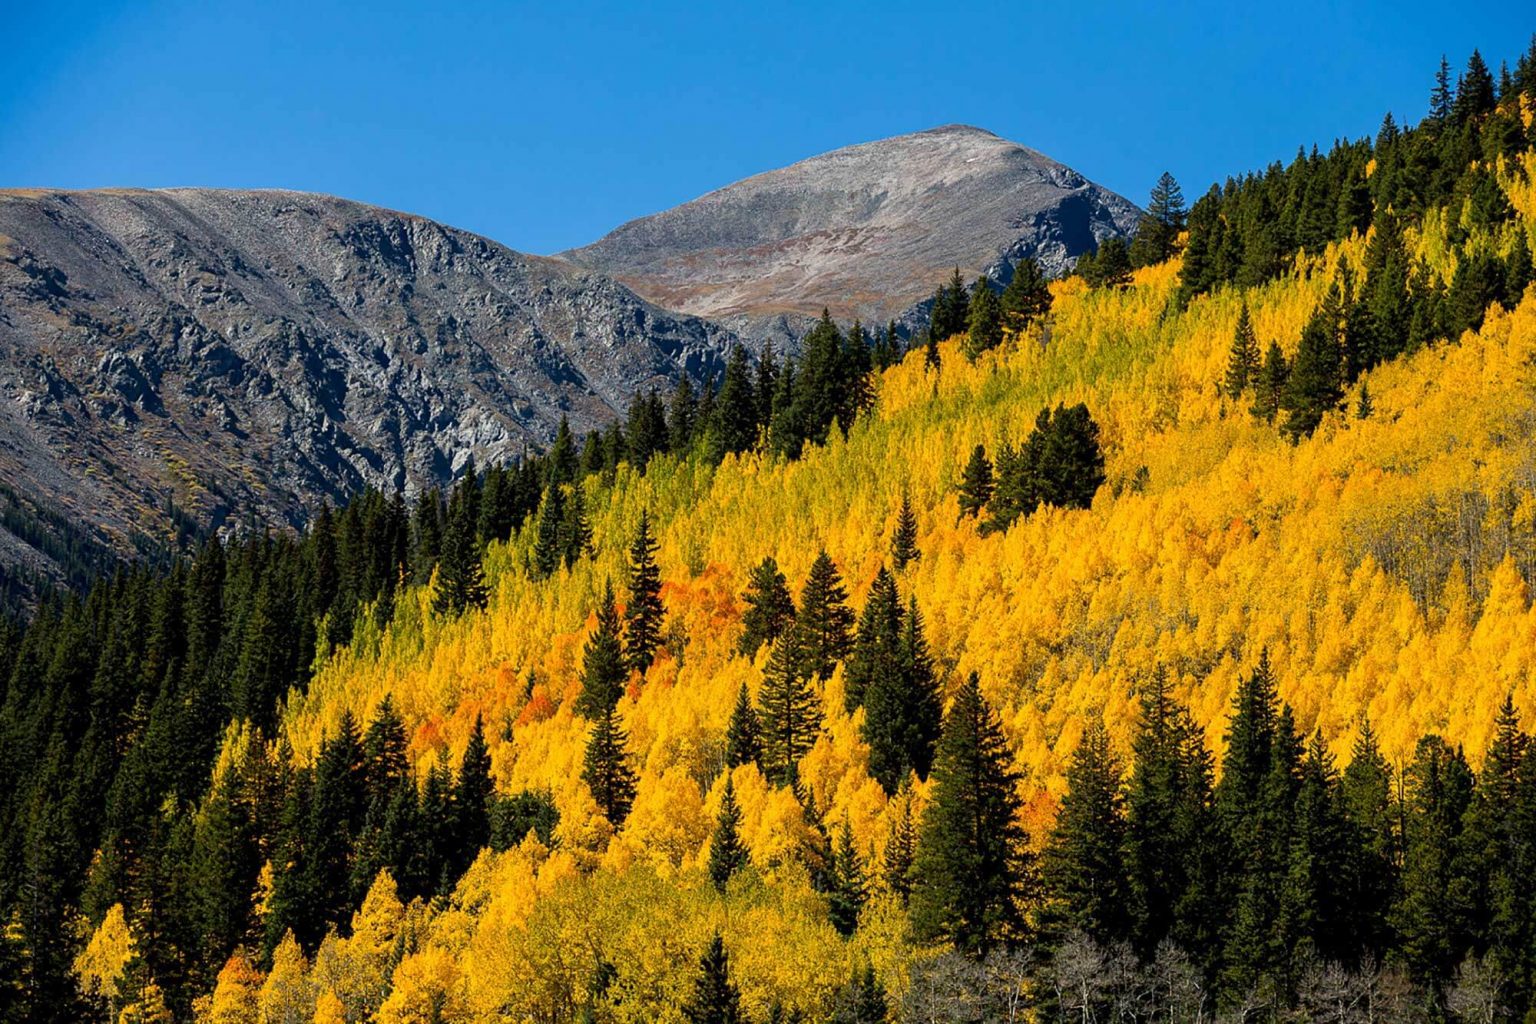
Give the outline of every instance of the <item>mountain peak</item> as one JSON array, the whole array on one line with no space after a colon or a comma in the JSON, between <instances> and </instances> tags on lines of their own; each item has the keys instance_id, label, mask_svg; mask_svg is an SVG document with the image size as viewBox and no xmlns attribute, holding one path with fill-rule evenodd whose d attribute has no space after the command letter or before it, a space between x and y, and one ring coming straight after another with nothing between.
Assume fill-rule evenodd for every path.
<instances>
[{"instance_id":1,"label":"mountain peak","mask_svg":"<svg viewBox=\"0 0 1536 1024\"><path fill-rule=\"evenodd\" d=\"M951 124L844 147L741 180L674 208L627 223L590 245L561 254L564 259L612 274L642 296L662 306L720 320L750 339L789 341L825 307L837 318L884 322L922 300L957 266L969 277L988 271L1005 277L1018 256L1033 255L1050 271L1060 271L1103 238L1132 232L1139 213L1134 205L1042 154L972 125Z\"/></svg>"}]
</instances>

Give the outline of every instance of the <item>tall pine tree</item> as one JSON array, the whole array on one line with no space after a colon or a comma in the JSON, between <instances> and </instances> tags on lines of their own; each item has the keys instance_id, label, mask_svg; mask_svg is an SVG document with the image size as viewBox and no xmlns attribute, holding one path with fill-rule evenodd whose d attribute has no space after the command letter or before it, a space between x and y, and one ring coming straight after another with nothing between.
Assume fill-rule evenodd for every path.
<instances>
[{"instance_id":1,"label":"tall pine tree","mask_svg":"<svg viewBox=\"0 0 1536 1024\"><path fill-rule=\"evenodd\" d=\"M630 551L628 571L629 602L626 609L625 660L629 669L643 674L648 669L661 642L661 627L664 611L660 596L660 576L655 558L657 546L651 535L648 513L643 510Z\"/></svg>"},{"instance_id":2,"label":"tall pine tree","mask_svg":"<svg viewBox=\"0 0 1536 1024\"><path fill-rule=\"evenodd\" d=\"M1019 935L1023 925L1021 904L1028 868L1017 774L996 716L980 693L978 677L973 672L961 687L945 719L934 768L932 797L924 811L914 870L916 882L911 898L913 930L921 940L948 939L963 951L982 953Z\"/></svg>"}]
</instances>

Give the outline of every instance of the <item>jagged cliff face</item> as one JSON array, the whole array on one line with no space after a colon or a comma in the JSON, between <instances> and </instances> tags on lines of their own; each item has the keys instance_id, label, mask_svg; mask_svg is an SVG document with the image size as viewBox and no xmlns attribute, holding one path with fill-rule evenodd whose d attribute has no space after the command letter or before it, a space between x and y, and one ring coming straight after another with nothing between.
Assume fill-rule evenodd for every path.
<instances>
[{"instance_id":1,"label":"jagged cliff face","mask_svg":"<svg viewBox=\"0 0 1536 1024\"><path fill-rule=\"evenodd\" d=\"M628 223L593 244L561 254L570 261L610 273L648 299L666 307L712 318L755 340L790 337L826 306L837 319L884 322L923 300L958 266L969 279L990 268L1001 280L1010 276L1012 259L1031 254L1050 272L1060 272L1105 237L1133 232L1139 213L1133 204L1041 154L974 127L950 126L842 149L738 182L675 208Z\"/></svg>"},{"instance_id":2,"label":"jagged cliff face","mask_svg":"<svg viewBox=\"0 0 1536 1024\"><path fill-rule=\"evenodd\" d=\"M48 568L17 522L51 510L122 551L167 529L169 502L201 521L297 522L320 501L372 485L391 489L443 482L470 460L501 460L548 439L564 413L578 430L604 423L640 388L717 371L731 339L715 325L658 309L604 275L521 253L428 220L323 196L290 192L180 190L0 193L0 514L0 565Z\"/></svg>"}]
</instances>

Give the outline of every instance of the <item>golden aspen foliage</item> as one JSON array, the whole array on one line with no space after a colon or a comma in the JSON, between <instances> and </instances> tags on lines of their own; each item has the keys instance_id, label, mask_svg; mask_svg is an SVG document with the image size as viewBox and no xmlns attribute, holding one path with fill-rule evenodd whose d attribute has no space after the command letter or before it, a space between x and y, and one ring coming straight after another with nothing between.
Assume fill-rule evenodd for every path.
<instances>
[{"instance_id":1,"label":"golden aspen foliage","mask_svg":"<svg viewBox=\"0 0 1536 1024\"><path fill-rule=\"evenodd\" d=\"M198 1015L199 1024L257 1024L259 1017L259 994L263 980L243 951L238 951L227 960L220 971L209 1003Z\"/></svg>"},{"instance_id":2,"label":"golden aspen foliage","mask_svg":"<svg viewBox=\"0 0 1536 1024\"><path fill-rule=\"evenodd\" d=\"M116 1008L126 968L135 955L136 945L134 935L126 922L122 905L113 903L84 949L74 961L73 970L83 992L105 1000L110 1008Z\"/></svg>"},{"instance_id":3,"label":"golden aspen foliage","mask_svg":"<svg viewBox=\"0 0 1536 1024\"><path fill-rule=\"evenodd\" d=\"M797 854L816 838L797 794L769 784L754 764L726 769L724 732L741 686L757 701L770 651L740 656L741 595L752 567L771 555L797 594L821 549L835 561L857 610L886 558L903 494L917 516L919 558L900 573L901 598L915 597L945 692L974 670L1015 754L1031 837L1047 836L1065 765L1089 721L1101 716L1118 749L1129 750L1142 682L1161 666L1215 749L1220 745L1238 679L1266 648L1301 735L1316 730L1343 761L1367 715L1388 760L1403 763L1426 731L1480 753L1506 693L1526 722L1536 717L1536 448L1536 292L1489 312L1481 329L1413 351L1365 373L1374 412L1366 419L1331 411L1312 435L1294 443L1222 390L1235 322L1246 303L1258 342L1294 355L1305 322L1346 269L1359 281L1370 233L1295 256L1290 272L1253 289L1224 288L1179 306L1177 261L1137 270L1127 288L1091 290L1077 277L1053 284L1052 316L969 363L948 340L936 373L918 350L877 378L871 413L792 463L754 451L711 466L703 457L656 457L643 476L622 465L611 482L583 481L596 554L539 581L528 574L533 528L485 551L488 608L445 619L432 613L430 588L403 590L387 627L361 614L352 643L321 660L307 689L288 698L281 733L305 761L348 710L361 722L390 694L406 725L415 767L461 756L477 717L483 720L499 790L548 790L561 816L551 849L532 836L508 850L482 852L445 904L403 906L387 873L377 879L346 937L327 936L305 975L301 953L280 946L263 993L324 1020L563 1020L589 1007L600 1021L673 1021L690 991L700 952L718 930L749 1017L762 1020L774 1003L815 1016L856 965L870 963L897 1000L913 963L901 903L878 883L851 940L840 939ZM655 531L669 634L645 675L634 674L618 705L639 790L627 822L615 832L580 779L589 723L573 714L584 647L606 580L620 578L642 509ZM1088 509L1042 508L997 532L958 514L957 478L973 447L1022 443L1043 407L1085 402L1101 430L1107 480ZM892 801L869 775L861 711L846 711L841 667L818 685L822 730L799 766L803 795L826 823L846 822L872 879L906 800L918 817L928 786L917 782ZM1505 253L1520 230L1536 248L1536 154L1496 169L1517 217L1498 234L1471 232L1471 244ZM751 864L718 893L704 869L728 770ZM1443 283L1455 275L1453 238L1467 234L1458 211L1404 229L1408 252ZM257 986L233 960L219 978L226 1003Z\"/></svg>"},{"instance_id":4,"label":"golden aspen foliage","mask_svg":"<svg viewBox=\"0 0 1536 1024\"><path fill-rule=\"evenodd\" d=\"M318 997L312 1024L347 1024L347 1019L344 1007L340 999L333 991L325 990Z\"/></svg>"},{"instance_id":5,"label":"golden aspen foliage","mask_svg":"<svg viewBox=\"0 0 1536 1024\"><path fill-rule=\"evenodd\" d=\"M260 1024L307 1024L313 1018L316 1004L316 995L312 984L307 976L308 964L301 948L290 930L273 952L272 966L261 988L258 998Z\"/></svg>"}]
</instances>

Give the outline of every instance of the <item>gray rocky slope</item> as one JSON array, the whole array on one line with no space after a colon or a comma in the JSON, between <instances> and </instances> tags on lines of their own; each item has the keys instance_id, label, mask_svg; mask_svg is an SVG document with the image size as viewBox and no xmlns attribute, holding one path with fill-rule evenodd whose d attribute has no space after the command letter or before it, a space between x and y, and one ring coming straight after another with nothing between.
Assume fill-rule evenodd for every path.
<instances>
[{"instance_id":1,"label":"gray rocky slope","mask_svg":"<svg viewBox=\"0 0 1536 1024\"><path fill-rule=\"evenodd\" d=\"M629 222L592 244L560 254L573 263L607 272L658 305L714 319L752 340L789 341L826 306L836 319L877 323L901 316L926 298L958 266L970 281L985 270L1002 283L1011 276L1012 260L1030 254L1056 274L1107 236L1131 234L1140 214L1133 204L1041 154L975 127L952 125L841 149L746 179L669 210Z\"/></svg>"},{"instance_id":2,"label":"gray rocky slope","mask_svg":"<svg viewBox=\"0 0 1536 1024\"><path fill-rule=\"evenodd\" d=\"M173 504L198 521L298 522L319 502L371 485L388 488L445 482L469 459L498 461L549 438L563 413L578 431L608 421L639 388L718 371L731 337L712 323L660 310L600 273L514 252L483 238L416 217L323 196L292 192L176 189L159 191L0 192L0 567L49 569L36 533L42 520L63 521L121 552L169 529Z\"/></svg>"}]
</instances>

